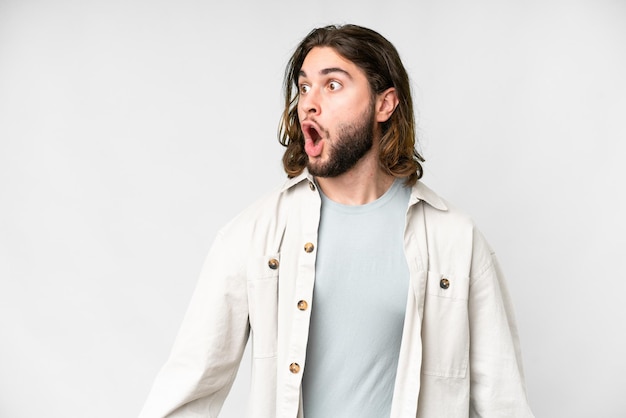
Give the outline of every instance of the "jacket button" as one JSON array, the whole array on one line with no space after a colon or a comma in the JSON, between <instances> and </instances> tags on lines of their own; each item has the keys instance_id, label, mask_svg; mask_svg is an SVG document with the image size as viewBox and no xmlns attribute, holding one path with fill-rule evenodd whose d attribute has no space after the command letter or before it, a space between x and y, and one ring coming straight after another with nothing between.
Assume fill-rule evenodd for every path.
<instances>
[{"instance_id":1,"label":"jacket button","mask_svg":"<svg viewBox=\"0 0 626 418\"><path fill-rule=\"evenodd\" d=\"M302 311L305 311L308 307L308 303L304 300L300 300L297 304L297 308Z\"/></svg>"},{"instance_id":2,"label":"jacket button","mask_svg":"<svg viewBox=\"0 0 626 418\"><path fill-rule=\"evenodd\" d=\"M442 278L440 281L440 287L443 289L448 289L450 285L450 283L448 279L446 278Z\"/></svg>"},{"instance_id":3,"label":"jacket button","mask_svg":"<svg viewBox=\"0 0 626 418\"><path fill-rule=\"evenodd\" d=\"M316 188L314 183L311 181L309 181L309 187L311 191L315 191Z\"/></svg>"},{"instance_id":4,"label":"jacket button","mask_svg":"<svg viewBox=\"0 0 626 418\"><path fill-rule=\"evenodd\" d=\"M270 269L275 270L277 269L279 265L279 261L276 259L273 258L268 261L268 265Z\"/></svg>"},{"instance_id":5,"label":"jacket button","mask_svg":"<svg viewBox=\"0 0 626 418\"><path fill-rule=\"evenodd\" d=\"M291 363L289 367L290 372L294 374L295 374L299 373L300 369L300 368L299 364L295 363Z\"/></svg>"},{"instance_id":6,"label":"jacket button","mask_svg":"<svg viewBox=\"0 0 626 418\"><path fill-rule=\"evenodd\" d=\"M304 250L308 253L309 253L313 252L314 248L314 245L311 243L309 242L304 245Z\"/></svg>"}]
</instances>

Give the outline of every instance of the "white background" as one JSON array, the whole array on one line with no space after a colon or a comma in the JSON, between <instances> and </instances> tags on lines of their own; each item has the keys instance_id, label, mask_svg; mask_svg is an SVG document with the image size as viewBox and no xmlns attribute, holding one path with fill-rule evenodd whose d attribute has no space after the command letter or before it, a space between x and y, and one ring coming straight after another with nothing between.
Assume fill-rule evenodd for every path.
<instances>
[{"instance_id":1,"label":"white background","mask_svg":"<svg viewBox=\"0 0 626 418\"><path fill-rule=\"evenodd\" d=\"M316 25L351 22L375 28L396 45L411 76L418 113L421 148L426 159L424 182L472 215L498 253L509 282L518 318L530 400L537 417L626 417L626 317L624 260L626 256L626 177L624 171L626 128L626 2L618 0L528 1L319 1L315 2L58 0L54 1L0 0L0 418L134 417L138 414L157 372L167 356L216 230L251 202L283 182L276 132L282 105L281 86L283 68L297 43ZM232 418L244 416L249 364L246 358L222 416Z\"/></svg>"}]
</instances>

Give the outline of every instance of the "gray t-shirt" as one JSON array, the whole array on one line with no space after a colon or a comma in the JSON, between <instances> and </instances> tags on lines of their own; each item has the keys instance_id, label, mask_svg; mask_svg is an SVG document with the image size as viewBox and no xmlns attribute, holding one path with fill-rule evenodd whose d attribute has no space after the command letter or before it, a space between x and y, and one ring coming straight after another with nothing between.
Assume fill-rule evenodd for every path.
<instances>
[{"instance_id":1,"label":"gray t-shirt","mask_svg":"<svg viewBox=\"0 0 626 418\"><path fill-rule=\"evenodd\" d=\"M318 250L316 262L316 272L306 361L303 379L303 405L306 418L389 418L408 293L409 273L404 251L403 240L410 188L404 187L403 180L396 180L387 192L375 201L364 205L352 206L339 204L322 195L321 219L318 234Z\"/></svg>"}]
</instances>

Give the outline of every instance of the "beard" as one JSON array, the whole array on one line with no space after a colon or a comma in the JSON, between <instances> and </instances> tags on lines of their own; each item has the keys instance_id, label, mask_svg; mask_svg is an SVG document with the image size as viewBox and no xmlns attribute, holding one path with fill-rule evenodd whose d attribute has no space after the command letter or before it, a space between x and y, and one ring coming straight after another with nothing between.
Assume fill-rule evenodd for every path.
<instances>
[{"instance_id":1,"label":"beard","mask_svg":"<svg viewBox=\"0 0 626 418\"><path fill-rule=\"evenodd\" d=\"M338 133L332 142L328 142L324 145L329 148L327 161L316 163L308 162L307 167L309 171L313 176L320 177L336 177L345 173L355 166L371 149L373 145L374 125L375 124L373 104L363 114L358 120L352 123L340 125L338 129ZM329 139L329 132L324 130L325 137Z\"/></svg>"}]
</instances>

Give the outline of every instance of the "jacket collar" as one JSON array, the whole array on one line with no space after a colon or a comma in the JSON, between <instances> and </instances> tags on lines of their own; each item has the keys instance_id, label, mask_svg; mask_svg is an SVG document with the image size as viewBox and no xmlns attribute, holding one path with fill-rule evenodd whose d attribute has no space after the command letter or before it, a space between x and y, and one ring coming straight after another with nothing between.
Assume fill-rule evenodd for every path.
<instances>
[{"instance_id":1,"label":"jacket collar","mask_svg":"<svg viewBox=\"0 0 626 418\"><path fill-rule=\"evenodd\" d=\"M413 205L420 201L424 201L431 206L439 210L447 211L448 207L442 198L420 181L418 180L412 188L411 195L409 201L409 205ZM293 187L302 182L314 182L313 176L309 173L307 169L305 168L302 173L297 176L287 180L279 191L283 192Z\"/></svg>"},{"instance_id":2,"label":"jacket collar","mask_svg":"<svg viewBox=\"0 0 626 418\"><path fill-rule=\"evenodd\" d=\"M306 180L310 182L314 182L314 180L313 176L309 173L307 169L305 168L303 172L297 176L289 179L284 183L280 190L281 193L285 191Z\"/></svg>"},{"instance_id":3,"label":"jacket collar","mask_svg":"<svg viewBox=\"0 0 626 418\"><path fill-rule=\"evenodd\" d=\"M409 205L412 205L420 201L423 201L427 203L431 206L439 210L447 212L448 208L444 200L440 197L431 189L425 185L425 184L418 180L412 189L411 195L409 201Z\"/></svg>"}]
</instances>

